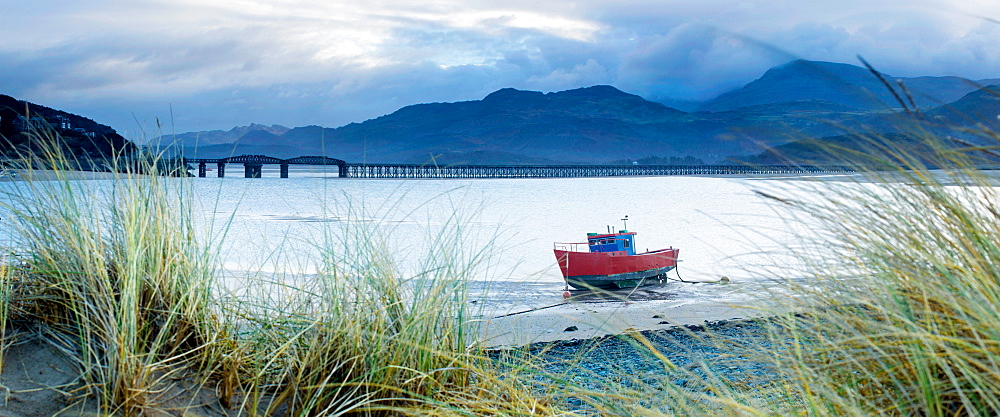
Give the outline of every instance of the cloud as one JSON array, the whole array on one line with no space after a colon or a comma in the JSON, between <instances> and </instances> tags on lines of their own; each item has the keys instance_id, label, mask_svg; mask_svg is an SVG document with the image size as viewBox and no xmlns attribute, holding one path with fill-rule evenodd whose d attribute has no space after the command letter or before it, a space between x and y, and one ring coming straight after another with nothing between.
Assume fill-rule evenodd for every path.
<instances>
[{"instance_id":1,"label":"cloud","mask_svg":"<svg viewBox=\"0 0 1000 417\"><path fill-rule=\"evenodd\" d=\"M487 0L406 2L395 0L370 0L363 3L319 0L121 0L69 2L40 0L8 4L0 18L0 37L10 40L0 45L0 92L95 118L122 130L136 126L135 120L172 119L181 131L223 128L252 122L336 126L383 115L407 105L425 102L474 100L502 87L553 91L607 83L651 99L706 99L751 81L770 67L797 58L856 63L855 55L862 55L885 72L897 75L962 75L981 78L1000 76L1000 50L994 47L1000 26L980 17L1000 18L1000 4L983 0L952 2L932 0L826 0L806 2L787 0L679 0L666 3L659 0L581 0L571 5L522 0L499 3Z\"/></svg>"},{"instance_id":2,"label":"cloud","mask_svg":"<svg viewBox=\"0 0 1000 417\"><path fill-rule=\"evenodd\" d=\"M773 65L787 61L786 57L761 47L751 40L722 31L715 27L701 23L680 24L664 34L651 35L633 41L619 68L619 84L647 97L693 99L704 100L741 85L754 78Z\"/></svg>"}]
</instances>

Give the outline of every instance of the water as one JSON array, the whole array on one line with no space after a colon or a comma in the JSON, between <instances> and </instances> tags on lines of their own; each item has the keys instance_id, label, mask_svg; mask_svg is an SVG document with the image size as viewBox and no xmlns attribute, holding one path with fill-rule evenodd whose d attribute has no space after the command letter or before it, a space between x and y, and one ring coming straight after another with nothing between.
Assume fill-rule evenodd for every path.
<instances>
[{"instance_id":1,"label":"water","mask_svg":"<svg viewBox=\"0 0 1000 417\"><path fill-rule=\"evenodd\" d=\"M405 275L418 272L421 259L436 237L451 235L458 223L461 237L459 244L465 251L487 250L489 259L477 270L475 279L500 280L511 285L502 290L549 299L562 290L562 279L552 253L553 242L583 242L587 233L621 229L628 214L627 229L637 232L636 249L680 248L680 276L687 280L711 281L727 276L736 284L723 289L719 286L683 286L670 289L672 296L703 297L708 290L715 299L738 298L742 283L761 286L776 279L775 268L792 262L787 246L794 241L793 230L784 216L753 191L760 188L771 189L797 180L674 176L655 177L550 179L398 180L341 179L319 167L292 167L289 179L278 178L277 168L263 172L263 178L248 179L237 177L176 179L190 185L196 197L196 215L204 218L204 230L213 230L226 274L269 273L307 274L316 272L318 254L326 236L333 236L333 251L342 251L340 244L345 226L383 233L384 250L397 260ZM9 182L0 187L15 186Z\"/></svg>"},{"instance_id":2,"label":"water","mask_svg":"<svg viewBox=\"0 0 1000 417\"><path fill-rule=\"evenodd\" d=\"M754 268L770 265L774 259L762 257L761 252L777 255L788 241L788 224L753 190L772 187L767 180L741 178L671 177L548 179L404 180L335 179L313 171L291 172L292 179L281 179L264 171L265 179L217 178L189 179L205 213L218 224L230 223L222 254L228 268L236 270L263 268L266 272L286 268L310 271L316 266L290 263L276 265L259 262L283 247L299 255L314 251L306 242L320 242L323 228L339 230L342 223L367 224L391 230L390 249L404 258L421 252L429 235L433 236L457 215L468 247L487 245L492 238L495 263L506 267L513 278L530 277L538 281L561 282L552 252L553 242L583 242L587 232L602 232L624 228L623 216L628 215L627 229L638 232L637 249L681 248L681 271L685 279L754 278Z\"/></svg>"},{"instance_id":3,"label":"water","mask_svg":"<svg viewBox=\"0 0 1000 417\"><path fill-rule=\"evenodd\" d=\"M724 276L732 280L729 286L669 283L639 297L668 300L675 304L707 301L738 304L779 289L785 279L801 280L805 278L787 275L797 263L788 251L795 241L795 227L753 190L770 190L800 183L799 179L696 177L653 177L556 179L392 180L344 179L305 169L280 180L276 172L264 172L264 179L208 178L190 180L207 208L205 212L218 224L229 224L228 236L221 248L226 267L238 274L247 270L270 272L315 272L316 249L307 242L322 242L324 230L337 235L345 227L386 230L386 248L406 270L416 273L431 238L447 231L452 216L459 217L464 247L472 251L488 247L489 261L474 278L495 283L473 285L474 293L487 293L486 310L500 312L524 311L561 302L564 284L552 253L553 242L583 242L587 232L601 232L624 227L623 217L628 214L627 229L637 232L637 249L680 248L681 262L677 272L686 281L715 281Z\"/></svg>"}]
</instances>

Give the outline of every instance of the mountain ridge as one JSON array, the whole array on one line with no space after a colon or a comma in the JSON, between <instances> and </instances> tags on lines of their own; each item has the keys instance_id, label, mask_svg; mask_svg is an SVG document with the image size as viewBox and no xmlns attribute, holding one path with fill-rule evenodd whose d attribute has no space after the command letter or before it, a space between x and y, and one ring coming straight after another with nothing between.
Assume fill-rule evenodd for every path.
<instances>
[{"instance_id":1,"label":"mountain ridge","mask_svg":"<svg viewBox=\"0 0 1000 417\"><path fill-rule=\"evenodd\" d=\"M768 70L758 78L703 105L696 111L683 111L604 84L556 92L544 92L503 88L488 94L480 100L413 104L379 117L334 128L313 125L290 128L283 132L245 133L225 147L222 143L184 150L187 154L208 157L222 157L252 151L279 157L291 157L308 154L327 155L352 162L433 162L436 155L447 155L447 161L487 161L495 154L497 163L513 161L551 161L555 163L602 163L655 156L699 159L710 163L723 161L732 156L748 155L805 137L833 137L851 130L891 131L900 125L899 104L882 82L902 81L906 91L894 84L900 97L912 97L913 103L933 117L951 124L964 123L941 103L958 103L986 80L973 81L958 77L921 77L897 78L880 72L881 80L867 68L855 65L816 61L795 60ZM208 137L204 132L194 137Z\"/></svg>"},{"instance_id":2,"label":"mountain ridge","mask_svg":"<svg viewBox=\"0 0 1000 417\"><path fill-rule=\"evenodd\" d=\"M848 64L819 61L796 60L769 69L762 76L739 88L723 94L699 106L698 110L713 112L732 110L745 106L821 98L836 103L870 111L897 108L902 106L885 86L883 80L898 88L900 83L906 87L915 104L920 107L936 106L951 102L983 86L1000 83L997 79L970 80L953 76L896 77L880 72L881 80L868 68Z\"/></svg>"}]
</instances>

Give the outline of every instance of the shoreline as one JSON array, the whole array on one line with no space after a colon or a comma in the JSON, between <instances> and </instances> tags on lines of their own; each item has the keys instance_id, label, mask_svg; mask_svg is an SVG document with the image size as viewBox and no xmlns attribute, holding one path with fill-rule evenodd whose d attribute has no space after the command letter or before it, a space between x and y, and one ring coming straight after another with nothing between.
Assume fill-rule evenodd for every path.
<instances>
[{"instance_id":1,"label":"shoreline","mask_svg":"<svg viewBox=\"0 0 1000 417\"><path fill-rule=\"evenodd\" d=\"M69 181L88 180L106 180L120 178L122 174L109 172L66 170L21 169L5 169L0 177L0 182L42 181L69 180Z\"/></svg>"},{"instance_id":2,"label":"shoreline","mask_svg":"<svg viewBox=\"0 0 1000 417\"><path fill-rule=\"evenodd\" d=\"M482 318L480 324L481 343L491 349L515 347L539 343L591 339L637 331L653 331L683 326L701 325L707 322L754 319L774 315L778 309L774 303L754 302L744 302L738 303L708 300L660 300L576 301L571 299L563 303L545 306L529 310Z\"/></svg>"}]
</instances>

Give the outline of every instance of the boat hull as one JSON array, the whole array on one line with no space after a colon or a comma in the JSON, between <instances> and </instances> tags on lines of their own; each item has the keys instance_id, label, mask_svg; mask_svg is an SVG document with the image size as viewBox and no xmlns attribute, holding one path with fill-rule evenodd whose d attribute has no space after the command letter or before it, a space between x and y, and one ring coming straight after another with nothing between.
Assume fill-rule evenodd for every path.
<instances>
[{"instance_id":1,"label":"boat hull","mask_svg":"<svg viewBox=\"0 0 1000 417\"><path fill-rule=\"evenodd\" d=\"M569 285L577 289L620 289L661 283L667 273L676 267L679 250L671 248L630 255L623 252L582 252L554 249L555 255L564 278Z\"/></svg>"}]
</instances>

